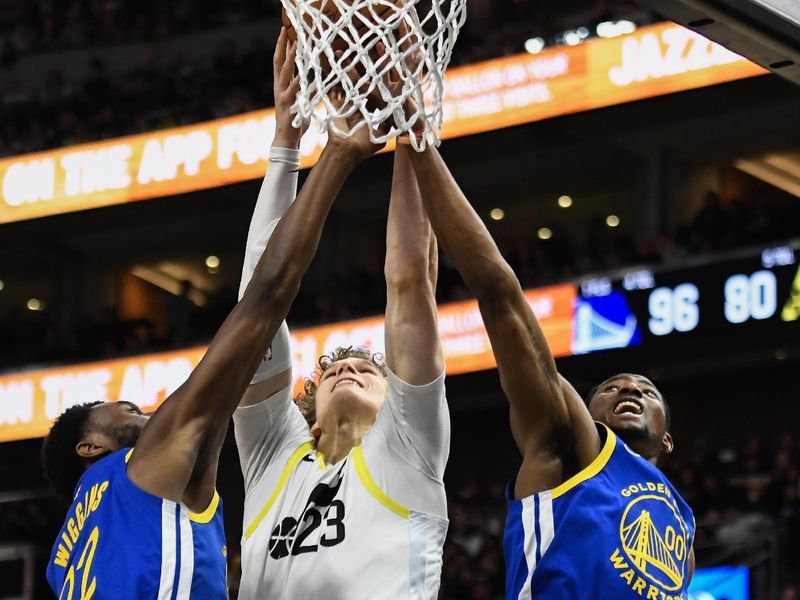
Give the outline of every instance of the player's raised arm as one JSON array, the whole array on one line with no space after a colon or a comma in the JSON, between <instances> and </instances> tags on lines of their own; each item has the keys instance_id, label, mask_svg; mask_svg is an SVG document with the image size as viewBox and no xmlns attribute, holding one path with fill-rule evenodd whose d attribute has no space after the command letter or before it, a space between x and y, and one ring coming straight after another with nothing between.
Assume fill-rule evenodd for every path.
<instances>
[{"instance_id":1,"label":"player's raised arm","mask_svg":"<svg viewBox=\"0 0 800 600\"><path fill-rule=\"evenodd\" d=\"M203 510L213 497L213 476L189 495L187 487L199 454L210 444L216 444L225 431L228 422L298 291L301 279L316 252L325 219L342 185L357 164L372 154L377 148L361 135L347 141L332 137L297 200L284 214L256 268L242 299L223 324L211 343L205 356L186 382L166 400L144 428L128 466L128 476L145 491L170 500L184 500L191 509Z\"/></svg>"},{"instance_id":2,"label":"player's raised arm","mask_svg":"<svg viewBox=\"0 0 800 600\"><path fill-rule=\"evenodd\" d=\"M485 226L460 189L437 150L429 147L424 153L413 153L412 158L425 206L435 233L469 288L477 298L498 365L502 386L510 402L512 432L525 461L517 481L517 496L554 487L594 459L599 451L599 437L590 416L576 393L559 375L546 339L513 271L503 258Z\"/></svg>"},{"instance_id":3,"label":"player's raised arm","mask_svg":"<svg viewBox=\"0 0 800 600\"><path fill-rule=\"evenodd\" d=\"M401 379L413 385L425 385L440 376L444 367L438 332L435 296L437 269L436 243L422 201L410 157L411 150L400 143L396 151L387 230L387 251L384 269L387 287L386 338L387 365Z\"/></svg>"},{"instance_id":4,"label":"player's raised arm","mask_svg":"<svg viewBox=\"0 0 800 600\"><path fill-rule=\"evenodd\" d=\"M387 402L378 418L376 428L385 432L379 438L385 440L392 456L403 456L405 461L434 481L442 481L449 453L450 439L450 425L444 389L444 365L438 330L435 296L438 261L436 242L423 207L410 156L410 148L400 143L396 152L387 230L387 249L385 265L385 275L387 286L387 305L385 319L386 362L389 369ZM364 449L376 470L392 463L377 445L368 444ZM447 511L434 501L427 509L436 512L435 507L444 515Z\"/></svg>"},{"instance_id":5,"label":"player's raised arm","mask_svg":"<svg viewBox=\"0 0 800 600\"><path fill-rule=\"evenodd\" d=\"M299 77L293 75L296 44L289 42L286 30L282 28L273 57L275 112L275 136L272 143L267 173L262 183L248 232L245 258L239 292L240 299L275 228L288 207L296 199L300 157L298 147L307 124L300 128L292 127L293 117L290 110L299 89Z\"/></svg>"},{"instance_id":6,"label":"player's raised arm","mask_svg":"<svg viewBox=\"0 0 800 600\"><path fill-rule=\"evenodd\" d=\"M299 144L307 124L300 128L292 127L293 115L289 112L299 90L299 77L293 75L296 44L289 42L286 29L282 27L273 58L276 134L272 144L269 166L261 187L249 228L242 275L239 292L241 298L257 264L283 214L296 197L300 161ZM289 331L285 321L281 325L240 404L246 406L262 401L291 384L291 355Z\"/></svg>"}]
</instances>

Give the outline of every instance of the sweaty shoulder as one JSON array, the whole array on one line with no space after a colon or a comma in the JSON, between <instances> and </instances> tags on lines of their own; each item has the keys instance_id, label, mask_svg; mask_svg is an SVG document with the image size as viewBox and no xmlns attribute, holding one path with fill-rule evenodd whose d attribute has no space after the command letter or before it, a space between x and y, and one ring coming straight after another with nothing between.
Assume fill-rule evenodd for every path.
<instances>
[{"instance_id":1,"label":"sweaty shoulder","mask_svg":"<svg viewBox=\"0 0 800 600\"><path fill-rule=\"evenodd\" d=\"M560 390L566 409L563 421L553 424L542 436L516 440L523 453L523 462L516 479L513 494L515 498L525 498L537 493L556 488L593 465L602 451L605 438L598 430L598 426L593 420L582 398L568 381L559 374Z\"/></svg>"}]
</instances>

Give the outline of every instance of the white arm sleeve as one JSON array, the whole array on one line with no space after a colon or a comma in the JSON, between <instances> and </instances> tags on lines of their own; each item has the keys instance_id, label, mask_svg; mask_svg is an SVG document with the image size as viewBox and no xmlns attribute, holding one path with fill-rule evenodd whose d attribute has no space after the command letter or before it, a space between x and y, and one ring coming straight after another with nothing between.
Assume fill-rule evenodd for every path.
<instances>
[{"instance_id":1,"label":"white arm sleeve","mask_svg":"<svg viewBox=\"0 0 800 600\"><path fill-rule=\"evenodd\" d=\"M273 233L284 213L296 198L300 160L299 150L273 147L270 152L269 166L261 187L249 229L243 269L238 296L240 300L264 251ZM291 367L291 352L288 328L285 321L281 325L263 361L252 380L253 385L287 370Z\"/></svg>"},{"instance_id":2,"label":"white arm sleeve","mask_svg":"<svg viewBox=\"0 0 800 600\"><path fill-rule=\"evenodd\" d=\"M387 399L379 412L374 426L363 438L364 454L368 469L380 487L391 497L407 506L445 518L447 514L443 478L450 451L450 420L445 390L445 373L427 385L417 386L406 383L389 370Z\"/></svg>"},{"instance_id":3,"label":"white arm sleeve","mask_svg":"<svg viewBox=\"0 0 800 600\"><path fill-rule=\"evenodd\" d=\"M243 271L239 291L239 299L241 299L258 262L264 251L278 223L288 208L295 200L297 193L298 176L300 164L300 155L299 150L272 147L270 154L268 169L262 184L249 228Z\"/></svg>"}]
</instances>

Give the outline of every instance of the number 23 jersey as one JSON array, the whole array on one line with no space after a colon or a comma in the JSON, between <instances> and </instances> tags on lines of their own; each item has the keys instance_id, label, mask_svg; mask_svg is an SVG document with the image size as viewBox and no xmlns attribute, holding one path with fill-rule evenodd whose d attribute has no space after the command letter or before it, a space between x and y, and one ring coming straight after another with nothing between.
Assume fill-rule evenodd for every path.
<instances>
[{"instance_id":1,"label":"number 23 jersey","mask_svg":"<svg viewBox=\"0 0 800 600\"><path fill-rule=\"evenodd\" d=\"M102 459L86 470L78 484L73 502L55 542L47 568L47 580L58 598L64 600L87 598L98 600L227 599L226 570L226 550L221 501L216 492L208 509L201 514L190 513L184 505L154 496L138 488L127 476L126 460L132 451L125 448Z\"/></svg>"},{"instance_id":2,"label":"number 23 jersey","mask_svg":"<svg viewBox=\"0 0 800 600\"><path fill-rule=\"evenodd\" d=\"M442 478L449 451L450 431L443 376L427 386L410 386L389 372L388 396L372 428L346 458L331 466L317 450L307 424L292 400L289 387L257 405L241 408L234 415L235 433L245 480L245 502L242 547L242 575L239 597L243 600L298 600L435 599L438 592L447 522L446 499Z\"/></svg>"}]
</instances>

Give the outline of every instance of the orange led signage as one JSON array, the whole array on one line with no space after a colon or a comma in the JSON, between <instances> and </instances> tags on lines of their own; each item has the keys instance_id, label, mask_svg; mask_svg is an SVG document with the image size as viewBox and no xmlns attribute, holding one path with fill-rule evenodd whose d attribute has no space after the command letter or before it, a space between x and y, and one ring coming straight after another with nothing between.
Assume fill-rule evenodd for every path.
<instances>
[{"instance_id":1,"label":"orange led signage","mask_svg":"<svg viewBox=\"0 0 800 600\"><path fill-rule=\"evenodd\" d=\"M759 75L767 71L688 30L673 24L658 24L620 38L591 40L583 45L546 50L536 55L525 54L449 70L446 76L443 138L463 136L563 115ZM274 110L270 109L194 125L0 160L0 223L4 223L184 193L261 177L265 171L270 144L275 132ZM313 166L325 142L325 134L311 130L302 142L302 167Z\"/></svg>"},{"instance_id":2,"label":"orange led signage","mask_svg":"<svg viewBox=\"0 0 800 600\"><path fill-rule=\"evenodd\" d=\"M0 377L0 442L45 436L53 420L64 410L72 405L96 401L131 401L146 411L153 410L184 382L205 353L205 346L178 351L4 375ZM442 306L439 312L439 328L449 375L493 368L495 364L476 302L470 301ZM299 391L304 377L312 373L320 355L341 345L361 345L376 351L383 351L383 318L369 318L355 321L294 331L292 336L294 387ZM556 356L569 356L572 337L573 312L576 290L573 285L560 285L526 292L528 299L544 329Z\"/></svg>"}]
</instances>

